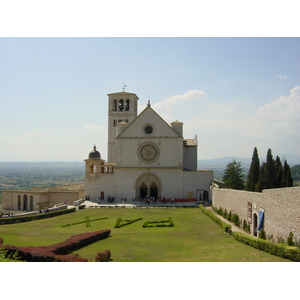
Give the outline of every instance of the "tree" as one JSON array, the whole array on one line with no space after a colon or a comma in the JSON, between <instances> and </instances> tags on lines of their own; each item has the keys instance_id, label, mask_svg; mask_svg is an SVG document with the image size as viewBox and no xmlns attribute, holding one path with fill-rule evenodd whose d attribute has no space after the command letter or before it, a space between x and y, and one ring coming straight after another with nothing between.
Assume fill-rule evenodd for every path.
<instances>
[{"instance_id":1,"label":"tree","mask_svg":"<svg viewBox=\"0 0 300 300\"><path fill-rule=\"evenodd\" d=\"M291 175L290 166L288 165L286 160L285 160L283 168L282 183L282 187L293 187L293 179Z\"/></svg>"},{"instance_id":2,"label":"tree","mask_svg":"<svg viewBox=\"0 0 300 300\"><path fill-rule=\"evenodd\" d=\"M250 164L250 169L248 174L247 181L245 189L249 191L255 191L255 187L259 179L260 169L260 164L258 155L257 148L255 147L253 152L251 166Z\"/></svg>"},{"instance_id":3,"label":"tree","mask_svg":"<svg viewBox=\"0 0 300 300\"><path fill-rule=\"evenodd\" d=\"M271 149L268 149L267 153L266 162L262 163L260 170L260 172L259 179L255 188L255 192L260 192L264 189L270 189L275 187L276 176L275 169L275 161L274 161Z\"/></svg>"},{"instance_id":4,"label":"tree","mask_svg":"<svg viewBox=\"0 0 300 300\"><path fill-rule=\"evenodd\" d=\"M229 162L226 166L223 176L223 180L227 188L230 188L240 190L244 189L245 184L244 183L244 170L241 165L241 162L237 162L234 160L233 162Z\"/></svg>"},{"instance_id":5,"label":"tree","mask_svg":"<svg viewBox=\"0 0 300 300\"><path fill-rule=\"evenodd\" d=\"M282 187L282 183L283 169L281 161L279 157L277 155L275 162L275 183L274 187L276 188L280 188Z\"/></svg>"},{"instance_id":6,"label":"tree","mask_svg":"<svg viewBox=\"0 0 300 300\"><path fill-rule=\"evenodd\" d=\"M275 186L276 173L275 172L275 165L271 149L269 149L268 148L266 160L267 159L265 166L266 176L266 184L265 188L268 189L274 188Z\"/></svg>"},{"instance_id":7,"label":"tree","mask_svg":"<svg viewBox=\"0 0 300 300\"><path fill-rule=\"evenodd\" d=\"M255 186L255 191L258 192L262 192L262 190L266 188L267 179L266 170L266 163L264 163L261 165L259 179Z\"/></svg>"}]
</instances>

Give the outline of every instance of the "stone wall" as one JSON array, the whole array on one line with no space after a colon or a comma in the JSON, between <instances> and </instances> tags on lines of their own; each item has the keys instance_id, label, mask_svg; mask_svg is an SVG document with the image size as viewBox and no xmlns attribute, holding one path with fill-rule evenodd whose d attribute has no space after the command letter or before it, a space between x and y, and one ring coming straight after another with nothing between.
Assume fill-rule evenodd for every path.
<instances>
[{"instance_id":1,"label":"stone wall","mask_svg":"<svg viewBox=\"0 0 300 300\"><path fill-rule=\"evenodd\" d=\"M273 241L277 241L280 237L286 240L290 232L293 232L296 239L300 241L300 187L273 189L265 190L261 193L234 190L226 189L212 188L212 205L218 208L221 207L229 212L230 210L238 215L243 220L248 221L251 225L251 232L254 236L259 220L256 222L255 218L260 216L259 215L260 210L264 212L264 226L267 236L273 235Z\"/></svg>"}]
</instances>

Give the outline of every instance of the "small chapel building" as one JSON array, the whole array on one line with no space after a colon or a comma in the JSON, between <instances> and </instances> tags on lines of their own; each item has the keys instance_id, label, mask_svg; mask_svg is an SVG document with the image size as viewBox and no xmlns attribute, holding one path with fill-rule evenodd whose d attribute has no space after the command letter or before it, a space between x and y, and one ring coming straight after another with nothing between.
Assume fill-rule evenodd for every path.
<instances>
[{"instance_id":1,"label":"small chapel building","mask_svg":"<svg viewBox=\"0 0 300 300\"><path fill-rule=\"evenodd\" d=\"M146 197L163 198L181 198L207 201L211 200L210 189L213 179L213 170L197 170L197 151L198 145L197 136L191 139L184 139L183 134L183 122L175 121L170 124L166 123L152 108L149 100L147 106L138 116L138 98L136 94L123 91L121 92L108 94L108 142L107 163L102 157L95 145L85 162L85 192L91 201L113 197L118 200L122 198L139 200Z\"/></svg>"}]
</instances>

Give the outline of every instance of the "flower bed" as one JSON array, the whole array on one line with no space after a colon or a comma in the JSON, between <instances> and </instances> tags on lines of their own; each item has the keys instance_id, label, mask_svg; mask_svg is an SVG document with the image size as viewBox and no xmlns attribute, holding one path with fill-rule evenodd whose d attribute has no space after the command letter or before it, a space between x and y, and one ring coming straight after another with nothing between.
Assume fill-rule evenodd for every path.
<instances>
[{"instance_id":1,"label":"flower bed","mask_svg":"<svg viewBox=\"0 0 300 300\"><path fill-rule=\"evenodd\" d=\"M104 239L108 237L111 231L107 229L104 230L74 235L68 239L60 243L49 245L51 246L27 247L21 247L10 245L2 245L3 249L7 251L7 256L11 255L17 252L18 256L20 260L32 262L86 262L88 259L81 258L76 255L67 255L72 251L78 250L79 249L99 240Z\"/></svg>"}]
</instances>

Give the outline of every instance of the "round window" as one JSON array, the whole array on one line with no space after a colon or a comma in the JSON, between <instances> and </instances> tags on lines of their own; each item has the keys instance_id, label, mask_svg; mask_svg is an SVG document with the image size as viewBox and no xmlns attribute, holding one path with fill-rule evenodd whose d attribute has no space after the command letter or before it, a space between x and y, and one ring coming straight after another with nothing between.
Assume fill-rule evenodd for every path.
<instances>
[{"instance_id":1,"label":"round window","mask_svg":"<svg viewBox=\"0 0 300 300\"><path fill-rule=\"evenodd\" d=\"M147 125L145 128L145 132L148 134L151 134L153 131L153 127L151 125Z\"/></svg>"},{"instance_id":2,"label":"round window","mask_svg":"<svg viewBox=\"0 0 300 300\"><path fill-rule=\"evenodd\" d=\"M139 147L137 151L137 154L140 160L141 161L148 164L151 164L157 161L160 155L160 152L158 147L155 143L149 142L143 142Z\"/></svg>"}]
</instances>

